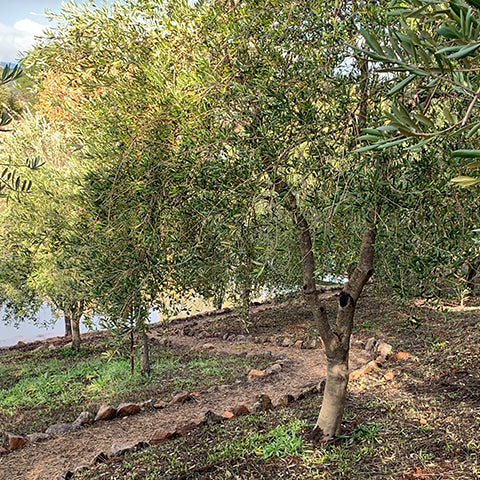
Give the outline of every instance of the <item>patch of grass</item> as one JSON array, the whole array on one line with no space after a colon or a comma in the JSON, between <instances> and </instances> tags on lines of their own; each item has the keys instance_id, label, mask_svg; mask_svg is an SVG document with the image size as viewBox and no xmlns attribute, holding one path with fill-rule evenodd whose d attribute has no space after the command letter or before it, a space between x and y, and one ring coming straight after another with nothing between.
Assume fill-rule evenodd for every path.
<instances>
[{"instance_id":1,"label":"patch of grass","mask_svg":"<svg viewBox=\"0 0 480 480\"><path fill-rule=\"evenodd\" d=\"M248 358L240 356L207 356L199 353L154 347L151 352L152 374L146 378L140 374L138 366L133 376L130 375L130 359L120 354L104 356L103 352L108 351L107 347L89 345L78 353L66 348L60 348L53 351L47 349L29 353L2 352L0 364L0 423L3 431L28 432L35 431L56 421L73 421L80 411L97 408L99 403L119 403L123 401L140 401L149 398L168 399L173 391L182 389L187 390L204 389L219 383L230 383L247 373L250 368L264 368L268 363L266 357Z\"/></svg>"}]
</instances>

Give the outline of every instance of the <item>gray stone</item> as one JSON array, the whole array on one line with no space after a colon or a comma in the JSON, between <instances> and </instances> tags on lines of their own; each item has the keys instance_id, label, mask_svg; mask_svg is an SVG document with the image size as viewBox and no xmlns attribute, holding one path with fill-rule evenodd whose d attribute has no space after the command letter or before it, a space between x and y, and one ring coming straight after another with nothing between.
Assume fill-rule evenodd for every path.
<instances>
[{"instance_id":1,"label":"gray stone","mask_svg":"<svg viewBox=\"0 0 480 480\"><path fill-rule=\"evenodd\" d=\"M285 394L280 397L277 402L277 406L286 406L293 402L295 400L293 396L289 394Z\"/></svg>"},{"instance_id":2,"label":"gray stone","mask_svg":"<svg viewBox=\"0 0 480 480\"><path fill-rule=\"evenodd\" d=\"M51 437L49 434L36 432L36 433L31 434L27 435L27 440L32 443L37 443L50 439Z\"/></svg>"},{"instance_id":3,"label":"gray stone","mask_svg":"<svg viewBox=\"0 0 480 480\"><path fill-rule=\"evenodd\" d=\"M58 423L60 424L55 424L47 428L46 432L45 433L49 435L52 435L57 436L67 434L79 428L80 427L79 425L75 425L72 423Z\"/></svg>"},{"instance_id":4,"label":"gray stone","mask_svg":"<svg viewBox=\"0 0 480 480\"><path fill-rule=\"evenodd\" d=\"M205 413L204 418L202 424L205 425L214 425L220 423L224 420L225 420L222 416L218 415L213 412L209 410Z\"/></svg>"},{"instance_id":5,"label":"gray stone","mask_svg":"<svg viewBox=\"0 0 480 480\"><path fill-rule=\"evenodd\" d=\"M255 413L272 409L273 405L269 396L265 394L262 394L258 396L256 400L252 406L252 412Z\"/></svg>"},{"instance_id":6,"label":"gray stone","mask_svg":"<svg viewBox=\"0 0 480 480\"><path fill-rule=\"evenodd\" d=\"M377 340L373 337L372 337L368 339L365 345L365 350L370 353L373 352L376 341Z\"/></svg>"},{"instance_id":7,"label":"gray stone","mask_svg":"<svg viewBox=\"0 0 480 480\"><path fill-rule=\"evenodd\" d=\"M125 455L127 453L131 453L139 451L149 447L149 443L141 441L134 444L129 445L121 444L113 444L111 448L111 457L117 457Z\"/></svg>"},{"instance_id":8,"label":"gray stone","mask_svg":"<svg viewBox=\"0 0 480 480\"><path fill-rule=\"evenodd\" d=\"M93 414L87 411L83 411L85 412L81 412L77 419L72 423L79 426L81 426L88 425L93 423L95 420L95 418Z\"/></svg>"},{"instance_id":9,"label":"gray stone","mask_svg":"<svg viewBox=\"0 0 480 480\"><path fill-rule=\"evenodd\" d=\"M282 369L282 367L280 364L276 363L275 364L269 367L265 370L268 375L279 373Z\"/></svg>"}]
</instances>

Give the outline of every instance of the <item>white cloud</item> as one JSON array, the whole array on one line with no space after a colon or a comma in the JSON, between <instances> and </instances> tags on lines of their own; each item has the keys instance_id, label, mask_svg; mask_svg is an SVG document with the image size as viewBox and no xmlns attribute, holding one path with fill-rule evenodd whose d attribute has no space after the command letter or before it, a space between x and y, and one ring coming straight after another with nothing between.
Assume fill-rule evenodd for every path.
<instances>
[{"instance_id":1,"label":"white cloud","mask_svg":"<svg viewBox=\"0 0 480 480\"><path fill-rule=\"evenodd\" d=\"M0 61L7 62L15 62L20 55L20 52L23 52L31 48L35 40L35 36L40 36L47 26L27 19L18 20L13 26L8 26L0 23Z\"/></svg>"}]
</instances>

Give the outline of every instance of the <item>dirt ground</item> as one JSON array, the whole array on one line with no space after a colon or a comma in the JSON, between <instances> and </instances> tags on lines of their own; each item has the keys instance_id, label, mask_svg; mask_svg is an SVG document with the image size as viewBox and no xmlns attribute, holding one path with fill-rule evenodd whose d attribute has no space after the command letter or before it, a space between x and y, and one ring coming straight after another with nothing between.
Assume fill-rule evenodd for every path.
<instances>
[{"instance_id":1,"label":"dirt ground","mask_svg":"<svg viewBox=\"0 0 480 480\"><path fill-rule=\"evenodd\" d=\"M310 323L310 314L300 302L295 300L279 305L256 306L247 336L237 317L231 312L172 321L168 327L160 326L153 328L152 335L158 339L167 337L175 350L203 349L208 342L208 351L233 355L255 355L270 352L273 364L281 358L282 370L249 383L244 376L231 385L219 385L197 394L193 401L180 405L171 405L162 410L146 409L137 415L94 424L67 435L36 444L28 444L23 448L0 457L0 479L53 480L58 473L89 463L100 451L109 452L113 444L130 444L148 440L156 429L172 430L190 421L200 421L208 410L220 414L232 407L243 404L250 408L259 394L267 393L275 404L282 395L290 394L295 397L310 387L317 385L325 376L325 356L322 349L306 349L278 346L271 342L265 343L261 340L273 335L294 338L312 338L316 335ZM453 440L466 435L476 439L478 435L480 398L479 361L479 314L476 306L441 305L418 302L402 308L393 302L370 296L360 300L350 358L351 370L364 366L371 358L363 347L369 336L391 343L395 351L406 351L412 355L408 360L396 362L372 373L366 379L350 384L350 400L378 395L412 411L411 403L422 406L410 415L412 424L435 425ZM329 313L333 313L337 302L334 293L326 296ZM411 477L407 473L396 478L427 478L417 475L414 464ZM227 333L244 336L231 340L222 338ZM450 322L445 324L446 311ZM409 472L407 464L402 471ZM440 395L443 403L439 407ZM428 478L448 478L442 476Z\"/></svg>"}]
</instances>

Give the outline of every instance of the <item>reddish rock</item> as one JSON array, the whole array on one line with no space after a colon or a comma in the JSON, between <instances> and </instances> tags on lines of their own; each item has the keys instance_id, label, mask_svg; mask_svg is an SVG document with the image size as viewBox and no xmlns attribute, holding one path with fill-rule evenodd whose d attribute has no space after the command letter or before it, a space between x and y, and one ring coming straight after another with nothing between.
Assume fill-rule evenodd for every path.
<instances>
[{"instance_id":1,"label":"reddish rock","mask_svg":"<svg viewBox=\"0 0 480 480\"><path fill-rule=\"evenodd\" d=\"M259 370L253 369L248 373L247 377L247 381L250 382L255 380L268 374L266 372L265 370Z\"/></svg>"},{"instance_id":2,"label":"reddish rock","mask_svg":"<svg viewBox=\"0 0 480 480\"><path fill-rule=\"evenodd\" d=\"M105 420L109 420L117 416L117 409L111 406L105 405L101 405L99 409L95 418L95 421Z\"/></svg>"},{"instance_id":3,"label":"reddish rock","mask_svg":"<svg viewBox=\"0 0 480 480\"><path fill-rule=\"evenodd\" d=\"M399 351L388 359L392 362L401 360L405 360L411 357L411 354L407 352Z\"/></svg>"},{"instance_id":4,"label":"reddish rock","mask_svg":"<svg viewBox=\"0 0 480 480\"><path fill-rule=\"evenodd\" d=\"M166 402L162 401L158 401L152 406L156 409L162 409L166 408L168 404Z\"/></svg>"},{"instance_id":5,"label":"reddish rock","mask_svg":"<svg viewBox=\"0 0 480 480\"><path fill-rule=\"evenodd\" d=\"M170 404L183 404L191 400L192 400L192 396L187 392L183 391L176 394L175 394L170 402Z\"/></svg>"},{"instance_id":6,"label":"reddish rock","mask_svg":"<svg viewBox=\"0 0 480 480\"><path fill-rule=\"evenodd\" d=\"M151 438L149 443L152 445L159 445L167 442L174 437L174 433L166 430L161 429L157 429L153 434Z\"/></svg>"},{"instance_id":7,"label":"reddish rock","mask_svg":"<svg viewBox=\"0 0 480 480\"><path fill-rule=\"evenodd\" d=\"M232 412L234 416L237 417L250 414L250 412L248 408L244 405L242 405L244 404L233 407L231 410L231 414Z\"/></svg>"},{"instance_id":8,"label":"reddish rock","mask_svg":"<svg viewBox=\"0 0 480 480\"><path fill-rule=\"evenodd\" d=\"M229 411L225 411L222 415L223 418L228 419L233 418L235 415L234 416L233 412Z\"/></svg>"},{"instance_id":9,"label":"reddish rock","mask_svg":"<svg viewBox=\"0 0 480 480\"><path fill-rule=\"evenodd\" d=\"M177 427L175 431L176 434L181 437L188 435L191 432L197 428L197 424L195 422L191 421Z\"/></svg>"},{"instance_id":10,"label":"reddish rock","mask_svg":"<svg viewBox=\"0 0 480 480\"><path fill-rule=\"evenodd\" d=\"M140 407L138 404L132 403L121 403L117 408L117 416L127 416L136 414L140 411Z\"/></svg>"},{"instance_id":11,"label":"reddish rock","mask_svg":"<svg viewBox=\"0 0 480 480\"><path fill-rule=\"evenodd\" d=\"M294 348L296 348L301 349L303 346L303 342L302 340L298 340L293 344Z\"/></svg>"}]
</instances>

